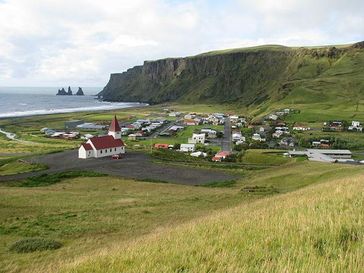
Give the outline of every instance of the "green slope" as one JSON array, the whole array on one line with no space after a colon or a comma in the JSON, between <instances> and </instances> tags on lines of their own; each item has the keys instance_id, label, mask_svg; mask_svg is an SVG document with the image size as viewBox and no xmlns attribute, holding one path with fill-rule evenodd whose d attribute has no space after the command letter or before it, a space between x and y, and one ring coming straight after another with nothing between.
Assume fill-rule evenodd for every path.
<instances>
[{"instance_id":1,"label":"green slope","mask_svg":"<svg viewBox=\"0 0 364 273\"><path fill-rule=\"evenodd\" d=\"M359 108L364 91L364 42L352 45L300 48L295 48L273 45L210 52L186 58L172 58L146 62L141 66L134 67L123 73L112 74L109 82L100 94L107 100L118 101L142 101L152 103L170 102L177 101L183 103L228 103L255 110L258 114L272 107L296 105L301 108L314 104L334 107L340 104L347 106L355 105L355 109Z\"/></svg>"},{"instance_id":2,"label":"green slope","mask_svg":"<svg viewBox=\"0 0 364 273\"><path fill-rule=\"evenodd\" d=\"M364 265L364 233L362 222L364 218L363 205L364 175L357 175L350 178L333 180L294 192L261 200L219 212L218 214L195 221L175 229L163 230L153 235L131 243L126 247L102 253L99 257L92 257L73 266L67 272L89 273L110 272L249 272L362 272Z\"/></svg>"}]
</instances>

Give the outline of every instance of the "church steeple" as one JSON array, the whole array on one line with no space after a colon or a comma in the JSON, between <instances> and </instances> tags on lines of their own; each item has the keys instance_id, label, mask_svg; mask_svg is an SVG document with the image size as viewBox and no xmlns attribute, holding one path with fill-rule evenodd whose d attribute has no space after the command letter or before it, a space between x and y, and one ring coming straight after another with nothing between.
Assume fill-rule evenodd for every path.
<instances>
[{"instance_id":1,"label":"church steeple","mask_svg":"<svg viewBox=\"0 0 364 273\"><path fill-rule=\"evenodd\" d=\"M110 125L108 135L112 135L114 138L115 139L121 139L121 130L120 126L116 117L116 115L115 115Z\"/></svg>"}]
</instances>

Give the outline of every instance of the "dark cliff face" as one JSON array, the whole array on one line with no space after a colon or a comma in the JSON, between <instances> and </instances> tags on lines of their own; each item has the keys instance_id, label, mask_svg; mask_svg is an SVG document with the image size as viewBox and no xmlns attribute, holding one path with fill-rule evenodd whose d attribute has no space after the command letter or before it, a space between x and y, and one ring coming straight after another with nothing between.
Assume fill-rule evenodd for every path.
<instances>
[{"instance_id":1,"label":"dark cliff face","mask_svg":"<svg viewBox=\"0 0 364 273\"><path fill-rule=\"evenodd\" d=\"M187 103L208 102L230 103L237 102L244 105L259 104L269 99L279 99L286 95L290 87L290 81L295 80L296 75L300 75L307 65L316 66L312 73L303 76L314 78L327 69L349 49L338 49L334 47L318 48L314 49L300 48L295 49L277 46L275 47L264 47L252 50L238 50L221 53L209 53L187 58L173 58L146 62L141 66L137 66L122 73L112 74L108 83L100 94L105 100L114 101L135 101L153 103L159 103L173 101L178 101Z\"/></svg>"}]
</instances>

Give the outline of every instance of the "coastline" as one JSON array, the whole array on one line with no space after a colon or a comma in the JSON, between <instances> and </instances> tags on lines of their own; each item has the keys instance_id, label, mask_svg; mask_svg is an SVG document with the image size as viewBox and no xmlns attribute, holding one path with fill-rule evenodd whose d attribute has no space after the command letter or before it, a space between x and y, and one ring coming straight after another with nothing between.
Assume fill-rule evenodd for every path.
<instances>
[{"instance_id":1,"label":"coastline","mask_svg":"<svg viewBox=\"0 0 364 273\"><path fill-rule=\"evenodd\" d=\"M0 102L0 120L25 117L72 113L85 112L94 112L118 110L126 108L137 107L146 107L148 104L140 102L113 102L99 99L94 95L74 96L57 96L50 93L53 88L46 88L42 91L47 91L47 93L40 93L38 88L14 88L10 89L4 88L0 88L0 94L2 98ZM94 93L92 89L87 91Z\"/></svg>"},{"instance_id":2,"label":"coastline","mask_svg":"<svg viewBox=\"0 0 364 273\"><path fill-rule=\"evenodd\" d=\"M42 116L58 114L65 114L85 112L97 112L117 110L128 108L132 108L145 107L150 105L145 103L129 102L124 102L123 105L96 106L85 107L75 108L66 108L54 109L46 110L48 109L33 110L20 112L4 113L5 114L0 113L0 120L18 118L38 116ZM113 102L109 104L114 104Z\"/></svg>"}]
</instances>

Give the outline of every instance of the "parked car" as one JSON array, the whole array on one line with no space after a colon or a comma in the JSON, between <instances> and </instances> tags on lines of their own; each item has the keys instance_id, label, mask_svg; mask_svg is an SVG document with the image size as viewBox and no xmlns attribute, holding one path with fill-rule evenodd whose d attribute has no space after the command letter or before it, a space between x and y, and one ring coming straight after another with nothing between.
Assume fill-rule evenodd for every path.
<instances>
[{"instance_id":1,"label":"parked car","mask_svg":"<svg viewBox=\"0 0 364 273\"><path fill-rule=\"evenodd\" d=\"M122 154L114 154L116 155L112 155L111 158L114 159L122 159Z\"/></svg>"}]
</instances>

